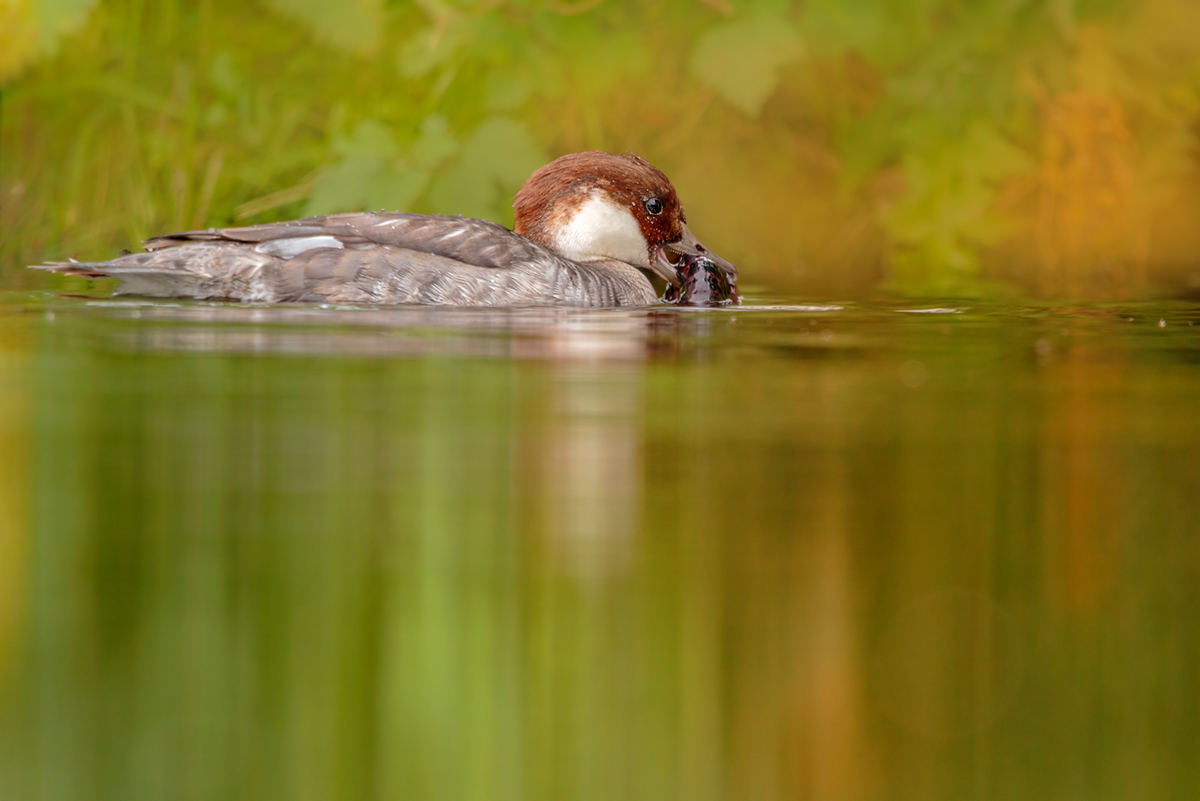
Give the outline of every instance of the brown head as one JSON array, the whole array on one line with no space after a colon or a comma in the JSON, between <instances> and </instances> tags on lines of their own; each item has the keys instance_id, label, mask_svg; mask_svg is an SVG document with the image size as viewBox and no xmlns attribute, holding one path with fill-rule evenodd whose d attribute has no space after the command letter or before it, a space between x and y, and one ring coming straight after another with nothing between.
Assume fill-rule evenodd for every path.
<instances>
[{"instance_id":1,"label":"brown head","mask_svg":"<svg viewBox=\"0 0 1200 801\"><path fill-rule=\"evenodd\" d=\"M572 260L583 262L615 259L657 273L676 287L681 283L675 266L681 254L706 256L727 272L730 281L736 281L737 269L702 245L687 227L686 216L673 186L663 173L643 159L632 154L612 154L599 151L586 151L561 157L534 172L518 192L514 200L515 232Z\"/></svg>"}]
</instances>

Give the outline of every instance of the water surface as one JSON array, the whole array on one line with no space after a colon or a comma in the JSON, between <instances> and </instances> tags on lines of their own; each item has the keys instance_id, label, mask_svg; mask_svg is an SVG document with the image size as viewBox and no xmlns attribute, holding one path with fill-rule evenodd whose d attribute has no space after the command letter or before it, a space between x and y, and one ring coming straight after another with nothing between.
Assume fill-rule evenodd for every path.
<instances>
[{"instance_id":1,"label":"water surface","mask_svg":"<svg viewBox=\"0 0 1200 801\"><path fill-rule=\"evenodd\" d=\"M1200 304L1162 302L1076 306L942 302L823 303L760 296L739 309L602 311L271 308L4 292L0 313L0 799L715 799L1195 799L1200 788Z\"/></svg>"}]
</instances>

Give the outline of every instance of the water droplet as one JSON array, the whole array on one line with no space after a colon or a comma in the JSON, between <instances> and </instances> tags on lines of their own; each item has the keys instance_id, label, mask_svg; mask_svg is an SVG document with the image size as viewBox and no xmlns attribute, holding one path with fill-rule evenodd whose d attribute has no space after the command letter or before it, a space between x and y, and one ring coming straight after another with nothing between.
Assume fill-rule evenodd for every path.
<instances>
[{"instance_id":1,"label":"water droplet","mask_svg":"<svg viewBox=\"0 0 1200 801\"><path fill-rule=\"evenodd\" d=\"M1053 347L1051 342L1045 339L1041 339L1035 342L1034 348L1037 354L1042 357L1048 356L1051 352Z\"/></svg>"}]
</instances>

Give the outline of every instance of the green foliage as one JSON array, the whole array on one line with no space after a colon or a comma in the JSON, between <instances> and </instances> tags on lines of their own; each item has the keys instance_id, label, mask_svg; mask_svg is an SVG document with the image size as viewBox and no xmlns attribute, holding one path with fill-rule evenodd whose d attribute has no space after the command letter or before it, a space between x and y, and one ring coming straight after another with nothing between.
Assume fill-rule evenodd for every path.
<instances>
[{"instance_id":1,"label":"green foliage","mask_svg":"<svg viewBox=\"0 0 1200 801\"><path fill-rule=\"evenodd\" d=\"M403 158L390 130L378 120L366 120L358 124L351 137L334 139L332 150L341 157L340 161L324 168L317 175L307 208L308 214L324 214L348 209L395 210L409 207L428 185L433 170L455 150L455 141L449 136L444 118L433 116L422 122L422 129L407 158Z\"/></svg>"},{"instance_id":2,"label":"green foliage","mask_svg":"<svg viewBox=\"0 0 1200 801\"><path fill-rule=\"evenodd\" d=\"M432 209L441 213L453 213L492 219L511 218L511 188L520 185L530 174L547 160L547 156L537 145L522 123L510 118L494 117L484 121L464 142L453 165L444 174L430 194L429 203Z\"/></svg>"},{"instance_id":3,"label":"green foliage","mask_svg":"<svg viewBox=\"0 0 1200 801\"><path fill-rule=\"evenodd\" d=\"M578 0L451 2L269 0L262 6L118 0L92 8L88 0L40 0L15 20L49 19L39 35L60 41L59 51L10 80L0 103L1 271L18 284L33 280L20 265L47 258L104 256L161 230L342 210L388 208L473 214L510 222L509 199L531 169L556 154L589 147L640 152L679 178L693 218L706 220L703 237L746 263L746 273L788 284L802 258L823 275L851 274L914 291L970 291L984 273L987 255L1006 241L1032 241L1036 204L1004 202L1009 195L1033 198L1043 185L1045 122L1058 98L1077 91L1118 103L1137 157L1125 157L1136 203L1169 203L1195 166L1200 98L1200 40L1190 35L1200 16L1185 0L1094 0L1049 4L1023 0L844 0L644 3ZM864 238L873 244L854 258L888 267L885 275L841 263L824 242ZM743 198L771 198L775 223L750 236L755 209L730 203L729 186ZM0 58L0 81L18 61Z\"/></svg>"},{"instance_id":4,"label":"green foliage","mask_svg":"<svg viewBox=\"0 0 1200 801\"><path fill-rule=\"evenodd\" d=\"M380 43L384 19L384 9L382 0L344 0L334 3L323 0L265 0L272 8L304 25L312 31L314 37L348 53L367 54L376 50Z\"/></svg>"},{"instance_id":5,"label":"green foliage","mask_svg":"<svg viewBox=\"0 0 1200 801\"><path fill-rule=\"evenodd\" d=\"M1128 21L1129 3L1087 2L1064 5L996 0L968 4L951 0L916 0L887 4L862 1L817 0L808 7L809 37L834 54L851 52L867 61L884 80L868 113L842 116L837 135L845 185L858 188L884 168L899 167L905 191L886 203L880 220L893 242L893 285L916 291L968 291L980 268L980 255L1009 229L995 208L999 191L1016 180L1031 179L1041 144L1032 123L1056 94L1079 88L1105 97L1116 93L1131 108L1160 103L1168 75L1160 69L1135 77L1129 51L1154 52L1161 31L1140 31L1141 41L1121 34ZM1182 147L1190 121L1181 115L1152 126ZM1111 37L1102 47L1088 47L1089 25ZM1187 158L1174 162L1175 180L1185 173ZM1196 85L1194 51L1189 85Z\"/></svg>"},{"instance_id":6,"label":"green foliage","mask_svg":"<svg viewBox=\"0 0 1200 801\"><path fill-rule=\"evenodd\" d=\"M901 165L908 182L906 194L884 218L886 227L903 246L895 255L896 274L894 280L897 286L935 294L969 294L974 288L972 280L980 271L976 246L995 243L1006 230L1001 220L990 213L994 200L994 187L1003 179L1026 172L1032 167L1029 158L989 124L976 120L957 141L946 141L936 150L915 147L907 149Z\"/></svg>"},{"instance_id":7,"label":"green foliage","mask_svg":"<svg viewBox=\"0 0 1200 801\"><path fill-rule=\"evenodd\" d=\"M701 82L714 88L724 100L750 117L757 117L767 99L778 85L780 67L798 58L801 52L799 37L791 25L768 16L750 16L706 31L695 44L690 61L691 70Z\"/></svg>"},{"instance_id":8,"label":"green foliage","mask_svg":"<svg viewBox=\"0 0 1200 801\"><path fill-rule=\"evenodd\" d=\"M76 31L81 27L96 4L96 0L42 0L32 5L36 13L36 27L41 48L46 54L55 52L62 37Z\"/></svg>"}]
</instances>

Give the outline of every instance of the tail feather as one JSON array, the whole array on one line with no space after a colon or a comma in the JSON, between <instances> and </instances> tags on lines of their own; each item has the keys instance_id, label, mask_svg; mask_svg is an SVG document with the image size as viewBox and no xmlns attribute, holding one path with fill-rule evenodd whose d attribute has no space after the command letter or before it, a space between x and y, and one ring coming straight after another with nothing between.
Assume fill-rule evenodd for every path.
<instances>
[{"instance_id":1,"label":"tail feather","mask_svg":"<svg viewBox=\"0 0 1200 801\"><path fill-rule=\"evenodd\" d=\"M110 273L111 263L107 262L48 262L40 265L29 265L29 269L35 269L67 275L91 278L103 278L112 277Z\"/></svg>"},{"instance_id":2,"label":"tail feather","mask_svg":"<svg viewBox=\"0 0 1200 801\"><path fill-rule=\"evenodd\" d=\"M152 274L185 274L190 272L185 259L172 254L150 253L125 254L113 260L81 262L73 260L66 262L49 262L38 265L29 265L33 269L39 269L62 274L96 278L119 278L129 275Z\"/></svg>"},{"instance_id":3,"label":"tail feather","mask_svg":"<svg viewBox=\"0 0 1200 801\"><path fill-rule=\"evenodd\" d=\"M157 297L208 297L229 295L239 283L245 283L271 259L255 253L251 259L225 248L195 244L166 250L124 255L110 261L98 262L51 262L31 267L61 274L90 278L114 278L123 282L116 293ZM229 258L233 264L222 263Z\"/></svg>"}]
</instances>

